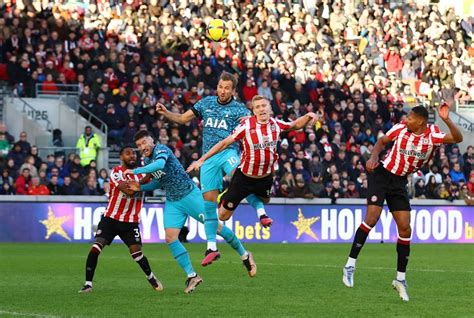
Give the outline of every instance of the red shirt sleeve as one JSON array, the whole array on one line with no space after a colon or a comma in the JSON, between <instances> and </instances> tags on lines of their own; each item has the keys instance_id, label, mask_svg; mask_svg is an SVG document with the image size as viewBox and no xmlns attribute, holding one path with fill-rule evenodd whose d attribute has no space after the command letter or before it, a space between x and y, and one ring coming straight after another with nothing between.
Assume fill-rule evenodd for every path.
<instances>
[{"instance_id":1,"label":"red shirt sleeve","mask_svg":"<svg viewBox=\"0 0 474 318\"><path fill-rule=\"evenodd\" d=\"M232 134L232 136L236 141L244 138L246 134L246 131L249 119L245 120L245 121L235 128Z\"/></svg>"},{"instance_id":2,"label":"red shirt sleeve","mask_svg":"<svg viewBox=\"0 0 474 318\"><path fill-rule=\"evenodd\" d=\"M283 130L287 130L291 128L292 124L291 122L287 122L280 120L277 119L275 120L277 125Z\"/></svg>"},{"instance_id":3,"label":"red shirt sleeve","mask_svg":"<svg viewBox=\"0 0 474 318\"><path fill-rule=\"evenodd\" d=\"M437 125L432 125L430 126L431 134L431 139L433 144L437 146L443 144L444 137L446 136L446 133L442 132Z\"/></svg>"}]
</instances>

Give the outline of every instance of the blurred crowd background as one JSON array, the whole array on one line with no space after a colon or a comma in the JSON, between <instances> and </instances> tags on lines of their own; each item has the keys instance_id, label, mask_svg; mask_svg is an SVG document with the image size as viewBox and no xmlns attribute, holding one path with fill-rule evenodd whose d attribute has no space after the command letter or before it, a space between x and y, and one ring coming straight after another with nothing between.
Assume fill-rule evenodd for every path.
<instances>
[{"instance_id":1,"label":"blurred crowd background","mask_svg":"<svg viewBox=\"0 0 474 318\"><path fill-rule=\"evenodd\" d=\"M188 125L176 126L156 115L154 105L160 101L176 112L184 112L200 99L213 94L221 71L231 72L240 80L235 97L248 105L253 96L260 94L271 100L274 115L284 120L292 120L309 111L321 113L321 120L315 126L284 135L280 148L281 157L273 191L279 197L365 198L367 189L367 175L364 166L378 137L406 116L406 106L422 102L434 108L446 99L467 102L474 99L474 70L473 16L456 16L453 9L441 10L436 4L420 5L415 1L407 1L403 6L394 7L383 1L344 1L316 0L283 2L277 1L157 1L0 1L0 80L5 80L18 96L35 97L39 86L44 93L56 94L74 84L78 86L80 103L107 124L109 131L107 145L117 148L130 143L137 130L148 129L160 143L168 144L185 167L200 156L201 124L197 119ZM8 127L2 124L0 128L1 194L70 194L99 195L107 193L108 170L97 171L94 159L80 151L81 143L97 137L86 131L78 139L79 152L66 157L60 154L39 158L37 147L29 145L26 133L15 136L8 135ZM464 153L456 145L441 148L431 162L418 173L410 177L409 192L412 197L423 198L461 199L474 192L474 148L469 146ZM205 26L213 17L227 20L230 31L227 41L211 43L205 36ZM105 145L105 141L95 140L96 148Z\"/></svg>"}]
</instances>

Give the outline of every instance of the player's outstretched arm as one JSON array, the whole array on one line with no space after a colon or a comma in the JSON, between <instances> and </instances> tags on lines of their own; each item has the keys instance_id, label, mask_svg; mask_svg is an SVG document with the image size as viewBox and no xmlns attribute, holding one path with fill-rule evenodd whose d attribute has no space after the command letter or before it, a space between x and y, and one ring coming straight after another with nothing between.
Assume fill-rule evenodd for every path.
<instances>
[{"instance_id":1,"label":"player's outstretched arm","mask_svg":"<svg viewBox=\"0 0 474 318\"><path fill-rule=\"evenodd\" d=\"M164 168L166 162L166 158L161 158L143 167L136 168L132 170L130 169L125 170L124 173L125 176L129 175L146 174L150 174L159 170L165 169Z\"/></svg>"},{"instance_id":2,"label":"player's outstretched arm","mask_svg":"<svg viewBox=\"0 0 474 318\"><path fill-rule=\"evenodd\" d=\"M390 142L392 140L387 136L385 135L380 138L377 141L372 152L371 156L368 161L367 160L366 167L368 172L373 172L373 171L379 164L379 157L380 153L384 150L386 144Z\"/></svg>"},{"instance_id":3,"label":"player's outstretched arm","mask_svg":"<svg viewBox=\"0 0 474 318\"><path fill-rule=\"evenodd\" d=\"M310 123L313 125L315 121L319 118L319 116L313 112L310 112L300 117L291 123L291 128L290 126L289 130L298 130L303 128Z\"/></svg>"},{"instance_id":4,"label":"player's outstretched arm","mask_svg":"<svg viewBox=\"0 0 474 318\"><path fill-rule=\"evenodd\" d=\"M194 162L190 165L186 171L188 173L194 170L196 170L196 171L202 166L204 162L216 154L225 149L235 141L234 137L231 135L226 138L215 145L205 154L198 160Z\"/></svg>"},{"instance_id":5,"label":"player's outstretched arm","mask_svg":"<svg viewBox=\"0 0 474 318\"><path fill-rule=\"evenodd\" d=\"M447 133L444 137L442 141L443 143L448 144L459 143L463 141L463 137L461 132L459 129L452 121L449 117L449 106L446 104L441 104L438 109L438 113L440 117L448 127L451 133Z\"/></svg>"},{"instance_id":6,"label":"player's outstretched arm","mask_svg":"<svg viewBox=\"0 0 474 318\"><path fill-rule=\"evenodd\" d=\"M196 117L196 116L192 110L189 110L182 114L169 111L163 104L159 103L157 103L156 108L156 112L157 112L161 115L162 115L167 119L171 121L179 124L183 124L187 123Z\"/></svg>"},{"instance_id":7,"label":"player's outstretched arm","mask_svg":"<svg viewBox=\"0 0 474 318\"><path fill-rule=\"evenodd\" d=\"M132 181L127 182L127 188L132 191L135 192L143 191L141 192L152 191L158 188L159 188L159 183L156 179L152 179L152 181L146 184L142 184L136 181L130 180Z\"/></svg>"}]
</instances>

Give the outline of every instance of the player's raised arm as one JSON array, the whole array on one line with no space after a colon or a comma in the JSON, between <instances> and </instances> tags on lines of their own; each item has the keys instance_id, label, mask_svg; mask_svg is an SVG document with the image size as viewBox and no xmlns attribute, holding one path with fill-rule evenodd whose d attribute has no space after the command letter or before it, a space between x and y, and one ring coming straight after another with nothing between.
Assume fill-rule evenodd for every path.
<instances>
[{"instance_id":1,"label":"player's raised arm","mask_svg":"<svg viewBox=\"0 0 474 318\"><path fill-rule=\"evenodd\" d=\"M318 121L319 116L313 112L310 112L300 117L291 123L290 129L286 129L289 130L298 130L303 128L310 123L312 125L317 119Z\"/></svg>"},{"instance_id":2,"label":"player's raised arm","mask_svg":"<svg viewBox=\"0 0 474 318\"><path fill-rule=\"evenodd\" d=\"M159 103L157 103L156 107L156 111L161 115L162 115L167 119L171 121L179 124L183 124L187 123L197 116L195 114L192 110L189 110L182 114L180 113L175 113L168 110L163 104Z\"/></svg>"},{"instance_id":3,"label":"player's raised arm","mask_svg":"<svg viewBox=\"0 0 474 318\"><path fill-rule=\"evenodd\" d=\"M203 164L206 160L225 149L230 145L235 142L234 136L232 135L229 136L213 146L211 149L198 160L194 162L190 165L186 171L186 172L190 173L193 169L197 171Z\"/></svg>"},{"instance_id":4,"label":"player's raised arm","mask_svg":"<svg viewBox=\"0 0 474 318\"><path fill-rule=\"evenodd\" d=\"M463 136L459 129L452 121L449 117L449 106L446 104L442 104L438 109L438 113L440 117L448 127L451 133L443 134L445 133L440 133L439 137L442 138L441 143L448 144L459 143L463 141ZM438 136L437 134L433 134L433 139L437 138ZM436 139L432 141L436 143Z\"/></svg>"}]
</instances>

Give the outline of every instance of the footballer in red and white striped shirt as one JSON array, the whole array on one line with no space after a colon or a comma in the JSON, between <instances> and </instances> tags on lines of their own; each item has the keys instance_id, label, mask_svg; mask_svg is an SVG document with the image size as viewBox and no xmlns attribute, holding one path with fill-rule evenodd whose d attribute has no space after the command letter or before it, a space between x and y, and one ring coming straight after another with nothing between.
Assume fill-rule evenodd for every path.
<instances>
[{"instance_id":1,"label":"footballer in red and white striped shirt","mask_svg":"<svg viewBox=\"0 0 474 318\"><path fill-rule=\"evenodd\" d=\"M234 131L230 136L218 143L213 147L197 161L190 165L187 171L197 170L206 160L223 150L236 141L242 141L243 147L243 152L241 155L241 161L233 176L228 189L220 196L219 211L219 219L222 221L228 220L242 200L250 194L254 194L262 199L263 203L268 203L270 199L270 192L273 182L272 172L278 159L277 148L277 143L280 137L281 131L302 129L311 122L313 122L319 117L314 113L308 113L292 122L285 122L271 118L271 106L269 101L265 97L258 95L252 99L253 112L255 116L245 119Z\"/></svg>"},{"instance_id":2,"label":"footballer in red and white striped shirt","mask_svg":"<svg viewBox=\"0 0 474 318\"><path fill-rule=\"evenodd\" d=\"M292 123L279 120L270 117L266 123L259 123L256 116L249 117L235 129L232 135L234 141L242 141L243 149L241 156L241 161L238 168L246 175L254 177L263 177L273 172L275 164L278 160L277 145L281 132L292 128Z\"/></svg>"},{"instance_id":3,"label":"footballer in red and white striped shirt","mask_svg":"<svg viewBox=\"0 0 474 318\"><path fill-rule=\"evenodd\" d=\"M128 168L124 165L120 165L113 168L110 174L110 190L109 203L103 215L121 222L125 222L138 223L140 219L140 213L143 201L143 193L140 192L132 195L129 195L125 193L120 185L125 186L128 180L133 180L139 182L146 176L142 174L125 176L124 173Z\"/></svg>"},{"instance_id":4,"label":"footballer in red and white striped shirt","mask_svg":"<svg viewBox=\"0 0 474 318\"><path fill-rule=\"evenodd\" d=\"M396 279L392 281L392 287L396 290L403 301L409 301L405 276L410 250L411 229L410 224L410 213L411 209L407 189L407 176L416 171L431 159L437 147L442 144L459 143L463 138L461 133L454 123L449 119L449 106L443 103L438 110L438 115L450 129L449 133L440 132L438 126L428 124L428 111L422 106L415 107L409 112L406 122L397 124L378 140L366 165L369 175L367 202L367 212L364 220L356 232L353 243L346 265L343 270L343 283L348 287L353 287L356 260L371 230L379 220L385 200L397 226L398 233L397 252L397 272ZM391 142L395 143L380 166L379 155L386 145Z\"/></svg>"},{"instance_id":5,"label":"footballer in red and white striped shirt","mask_svg":"<svg viewBox=\"0 0 474 318\"><path fill-rule=\"evenodd\" d=\"M139 216L143 200L143 194L139 193L137 197L127 184L127 180L124 176L123 172L127 169L134 169L137 160L135 152L131 147L123 147L120 152L120 158L123 164L112 169L110 180L110 194L109 203L103 217L98 225L95 240L88 255L86 263L85 283L79 292L84 293L92 292L92 283L99 255L106 246L111 244L115 237L119 236L129 249L132 259L136 261L146 276L149 283L155 291L160 291L164 288L161 283L154 275L147 259L142 250L142 245L139 224ZM150 179L142 175L138 176L133 179L140 182L145 182Z\"/></svg>"}]
</instances>

